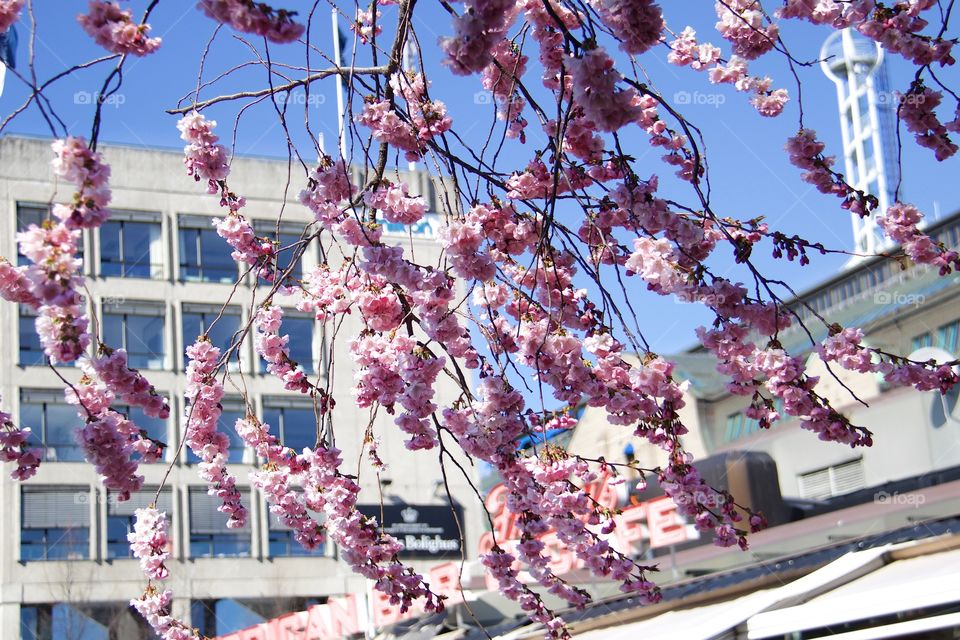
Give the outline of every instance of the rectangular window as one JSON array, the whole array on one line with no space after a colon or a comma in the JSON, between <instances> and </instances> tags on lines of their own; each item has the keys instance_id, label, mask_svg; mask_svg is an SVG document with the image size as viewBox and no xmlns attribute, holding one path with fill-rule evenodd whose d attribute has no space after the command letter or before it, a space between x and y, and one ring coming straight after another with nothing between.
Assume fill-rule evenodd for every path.
<instances>
[{"instance_id":1,"label":"rectangular window","mask_svg":"<svg viewBox=\"0 0 960 640\"><path fill-rule=\"evenodd\" d=\"M20 412L20 427L31 427L31 434L28 442L30 446L41 448L44 453L44 460L51 462L71 462L84 460L83 450L77 442L74 433L81 423L75 408L65 402L62 391L46 390L25 390L21 391Z\"/></svg>"},{"instance_id":2,"label":"rectangular window","mask_svg":"<svg viewBox=\"0 0 960 640\"><path fill-rule=\"evenodd\" d=\"M293 530L281 522L280 518L269 511L269 506L265 504L268 514L268 532L269 556L273 558L297 556L325 556L325 544L318 545L315 549L309 550L305 548L295 539ZM317 522L323 522L322 514L310 513Z\"/></svg>"},{"instance_id":3,"label":"rectangular window","mask_svg":"<svg viewBox=\"0 0 960 640\"><path fill-rule=\"evenodd\" d=\"M113 211L110 219L100 229L100 275L111 277L159 279L163 277L163 247L159 214L142 212L131 212Z\"/></svg>"},{"instance_id":4,"label":"rectangular window","mask_svg":"<svg viewBox=\"0 0 960 640\"><path fill-rule=\"evenodd\" d=\"M911 342L911 352L921 348L932 346L933 342L932 334L929 331L914 337Z\"/></svg>"},{"instance_id":5,"label":"rectangular window","mask_svg":"<svg viewBox=\"0 0 960 640\"><path fill-rule=\"evenodd\" d=\"M960 320L956 320L939 327L937 333L937 346L945 350L956 356L958 345L958 333L960 333Z\"/></svg>"},{"instance_id":6,"label":"rectangular window","mask_svg":"<svg viewBox=\"0 0 960 640\"><path fill-rule=\"evenodd\" d=\"M217 510L221 503L219 497L208 495L206 487L193 487L189 489L190 521L190 556L194 558L215 557L245 557L250 555L251 543L251 533L249 521L243 529L231 529L226 526L227 516ZM241 490L242 503L249 505L249 490Z\"/></svg>"},{"instance_id":7,"label":"rectangular window","mask_svg":"<svg viewBox=\"0 0 960 640\"><path fill-rule=\"evenodd\" d=\"M27 305L19 304L19 330L18 334L19 346L19 366L42 366L46 364L46 359L35 324L37 313Z\"/></svg>"},{"instance_id":8,"label":"rectangular window","mask_svg":"<svg viewBox=\"0 0 960 640\"><path fill-rule=\"evenodd\" d=\"M163 443L165 452L169 450L168 420L147 416L144 412L142 408L123 405L113 405L111 408L115 411L124 415L138 427L141 431L145 432L147 437L156 442ZM162 458L156 462L163 462Z\"/></svg>"},{"instance_id":9,"label":"rectangular window","mask_svg":"<svg viewBox=\"0 0 960 640\"><path fill-rule=\"evenodd\" d=\"M128 301L117 303L105 302L103 306L103 341L111 347L126 349L130 366L137 369L166 369L165 348L165 306L161 303Z\"/></svg>"},{"instance_id":10,"label":"rectangular window","mask_svg":"<svg viewBox=\"0 0 960 640\"><path fill-rule=\"evenodd\" d=\"M200 335L206 335L214 346L219 347L222 356L228 352L240 327L241 319L241 308L232 306L224 308L218 306L184 303L182 310L182 322L183 340L186 345L192 344ZM238 353L234 353L230 364L235 364L238 360Z\"/></svg>"},{"instance_id":11,"label":"rectangular window","mask_svg":"<svg viewBox=\"0 0 960 640\"><path fill-rule=\"evenodd\" d=\"M798 481L801 497L812 500L821 500L855 491L866 486L863 464L861 457L850 461L815 471L800 475Z\"/></svg>"},{"instance_id":12,"label":"rectangular window","mask_svg":"<svg viewBox=\"0 0 960 640\"><path fill-rule=\"evenodd\" d=\"M128 534L134 531L135 515L136 509L148 507L154 500L156 496L156 488L143 487L140 491L131 494L130 499L122 502L117 500L115 492L108 494L106 539L107 545L107 558L112 559L133 557L129 547ZM164 489L160 494L155 505L158 511L166 512L168 534L172 535L176 530L172 523L172 493L170 489ZM171 547L168 551L173 552Z\"/></svg>"},{"instance_id":13,"label":"rectangular window","mask_svg":"<svg viewBox=\"0 0 960 640\"><path fill-rule=\"evenodd\" d=\"M211 223L211 218L200 216L179 216L179 276L181 280L232 283L238 279L238 268L231 255L232 249L223 238L219 237Z\"/></svg>"},{"instance_id":14,"label":"rectangular window","mask_svg":"<svg viewBox=\"0 0 960 640\"><path fill-rule=\"evenodd\" d=\"M283 445L292 449L299 453L306 447L312 448L316 445L317 433L317 418L313 405L299 398L288 397L264 398L264 421L271 426L271 433L275 434Z\"/></svg>"},{"instance_id":15,"label":"rectangular window","mask_svg":"<svg viewBox=\"0 0 960 640\"><path fill-rule=\"evenodd\" d=\"M49 206L45 204L18 203L16 204L17 212L17 232L24 231L32 225L41 226L44 221L48 219ZM19 245L18 247L18 265L22 266L24 265L31 264L29 260L19 252Z\"/></svg>"},{"instance_id":16,"label":"rectangular window","mask_svg":"<svg viewBox=\"0 0 960 640\"><path fill-rule=\"evenodd\" d=\"M292 266L288 278L298 281L302 276L302 259L294 261L294 257L301 253L301 238L304 227L288 223L280 223L279 230L276 221L258 220L253 223L256 234L271 241L277 253L277 268L280 273L284 273Z\"/></svg>"},{"instance_id":17,"label":"rectangular window","mask_svg":"<svg viewBox=\"0 0 960 640\"><path fill-rule=\"evenodd\" d=\"M244 418L246 414L246 407L241 400L233 398L224 398L221 402L222 412L217 425L217 430L226 435L229 441L228 462L237 463L244 463L245 445L242 439L237 433L235 427L237 420ZM189 449L186 457L189 464L195 464L201 460ZM186 411L189 416L190 407L188 405Z\"/></svg>"},{"instance_id":18,"label":"rectangular window","mask_svg":"<svg viewBox=\"0 0 960 640\"><path fill-rule=\"evenodd\" d=\"M88 559L89 555L90 526L89 511L90 490L85 485L72 488L21 487L21 519L20 560L24 561Z\"/></svg>"},{"instance_id":19,"label":"rectangular window","mask_svg":"<svg viewBox=\"0 0 960 640\"><path fill-rule=\"evenodd\" d=\"M313 333L315 322L312 316L295 312L285 308L282 324L279 333L283 335L289 335L288 345L290 358L299 365L308 374L312 374L314 370L313 339ZM260 357L260 370L262 374L267 371L266 362Z\"/></svg>"}]
</instances>

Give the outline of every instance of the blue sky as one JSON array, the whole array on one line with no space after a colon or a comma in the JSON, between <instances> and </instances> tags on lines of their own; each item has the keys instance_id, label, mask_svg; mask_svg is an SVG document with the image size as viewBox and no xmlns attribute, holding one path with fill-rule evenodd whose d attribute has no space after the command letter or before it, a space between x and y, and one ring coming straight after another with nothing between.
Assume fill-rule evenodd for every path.
<instances>
[{"instance_id":1,"label":"blue sky","mask_svg":"<svg viewBox=\"0 0 960 640\"><path fill-rule=\"evenodd\" d=\"M821 241L831 248L851 248L850 220L835 198L820 195L799 179L799 171L790 165L783 150L784 141L798 129L797 90L785 65L778 59L760 61L752 71L770 74L776 86L787 87L793 100L779 119L761 119L748 103L746 95L708 84L705 75L668 65L662 51L640 57L643 72L661 95L675 98L681 90L694 97L682 112L704 132L712 186L712 205L719 215L741 217L764 215L772 227ZM163 113L197 86L198 60L216 25L196 11L193 2L160 2L152 17L153 33L165 39L159 53L127 63L122 88L104 111L101 141L176 148L180 146L175 117ZM432 71L432 97L446 102L457 129L470 144L481 144L493 109L474 100L480 88L479 77L459 78L440 67L436 39L451 32L449 16L434 2L421 0L414 21L424 53L423 64ZM102 53L59 3L38 2L37 76L44 79L77 61L97 57ZM937 163L929 152L909 144L904 149L903 199L915 204L932 217L937 209L943 216L956 210L958 200L951 186L956 172L953 162ZM692 344L692 328L709 318L694 307L645 294L636 305L641 327L656 350L666 353ZM47 93L72 134L89 135L93 109L89 103L110 68L100 65L59 81ZM827 152L840 155L839 126L834 87L816 65L798 70L803 82L805 123L828 145ZM246 110L237 130L236 152L286 158L286 144L272 106L264 103ZM837 272L846 260L839 256L815 257L808 267L770 259L766 244L754 254L759 265L802 291ZM683 203L693 203L691 192L659 158L659 154L634 133L627 151L638 157L639 174L660 174L662 193ZM712 3L664 3L668 25L678 33L686 23L730 53L713 30ZM325 135L328 152L336 142L334 82L325 80L311 88L311 126ZM251 57L249 49L226 27L219 32L204 72L205 81ZM813 61L828 30L790 20L781 32L796 59ZM201 98L266 86L266 72L257 65L239 70L232 79L201 92ZM315 156L303 127L303 94L288 113L294 139L308 164ZM49 128L34 107L13 121L5 132L50 135ZM329 8L320 7L313 19L312 38L319 50L332 52ZM507 142L503 166L524 164L539 142L534 122L526 145ZM21 83L8 75L6 91L0 98L0 113L6 114L21 103L27 92ZM890 55L891 87L905 90L911 75L909 67ZM304 65L303 47L270 48L273 61ZM225 135L231 127L238 103L208 110ZM738 280L746 277L723 250L712 263L716 270ZM21 25L18 69L26 73L28 35ZM303 10L313 3L289 0L284 5ZM395 15L396 7L383 8L386 24ZM147 3L138 0L131 4L139 13ZM315 53L312 66L326 66Z\"/></svg>"}]
</instances>

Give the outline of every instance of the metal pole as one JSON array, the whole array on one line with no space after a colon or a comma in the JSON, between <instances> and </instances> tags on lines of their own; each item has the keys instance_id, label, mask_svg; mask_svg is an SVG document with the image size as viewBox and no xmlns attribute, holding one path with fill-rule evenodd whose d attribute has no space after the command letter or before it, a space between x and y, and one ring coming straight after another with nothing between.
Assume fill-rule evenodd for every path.
<instances>
[{"instance_id":1,"label":"metal pole","mask_svg":"<svg viewBox=\"0 0 960 640\"><path fill-rule=\"evenodd\" d=\"M342 75L338 73L335 80L336 84L337 98L337 120L339 143L339 151L340 157L346 159L346 128L344 122L345 107L343 93L343 79ZM338 12L335 6L331 11L332 19L332 38L335 64L339 69L342 64L341 57L339 33Z\"/></svg>"}]
</instances>

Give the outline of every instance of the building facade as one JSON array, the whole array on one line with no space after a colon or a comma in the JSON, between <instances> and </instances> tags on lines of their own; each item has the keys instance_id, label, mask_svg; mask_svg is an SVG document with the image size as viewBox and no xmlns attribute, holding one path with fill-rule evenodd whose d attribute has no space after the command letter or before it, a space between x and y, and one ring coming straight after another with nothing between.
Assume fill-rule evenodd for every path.
<instances>
[{"instance_id":1,"label":"building facade","mask_svg":"<svg viewBox=\"0 0 960 640\"><path fill-rule=\"evenodd\" d=\"M685 444L697 457L741 451L766 452L776 463L783 497L815 501L896 480L960 465L960 389L945 394L888 386L879 376L846 371L836 366L827 369L814 352L807 330L814 339L823 340L827 330L816 314L841 325L863 328L869 346L921 360L953 361L960 357L960 274L942 277L928 267L874 257L846 270L788 303L803 321L780 333L779 340L790 353L807 354L808 373L819 377L817 392L850 417L852 423L868 428L875 434L873 447L856 449L819 441L815 435L801 428L800 421L787 415L767 430L744 414L751 398L729 394L712 355L699 348L670 356L677 364L673 377L690 382L681 414L690 431ZM662 463L660 450L634 441L630 429L606 424L603 412L588 408L569 446L587 456L605 456L607 460L623 460L628 444L642 466L651 467ZM960 247L960 213L933 224L926 231L936 240L953 249Z\"/></svg>"},{"instance_id":2,"label":"building facade","mask_svg":"<svg viewBox=\"0 0 960 640\"><path fill-rule=\"evenodd\" d=\"M162 482L159 507L170 514L173 546L169 585L176 595L175 612L209 635L218 635L343 594L367 594L368 585L339 560L333 544L307 553L270 513L247 477L257 461L231 427L246 411L241 390L283 443L298 450L316 442L315 406L308 396L284 390L281 382L266 373L247 338L229 362L220 428L231 437L230 463L251 514L246 529L230 530L193 466L197 459L181 445L184 425L185 349L204 333L221 348L231 344L270 289L239 271L227 244L217 236L210 219L222 213L217 200L185 175L179 152L106 145L101 150L112 169L113 215L99 230L84 231L83 250L88 310L96 320L92 328L108 346L126 348L132 366L141 369L171 404L170 420L148 419L135 408L129 416L152 437L167 443L164 461L141 467L145 489L125 503L103 489L72 435L79 424L74 408L63 402L63 383L45 363L29 309L4 302L0 311L0 391L4 407L22 426L30 426L45 458L36 476L22 485L3 474L0 495L0 637L106 639L149 637L125 603L143 591L145 581L125 542L136 507L147 505ZM357 474L367 500L395 506L402 499L418 513L447 503L437 455L408 452L390 416L355 408L351 395L353 377L346 339L359 328L354 317L338 329L338 341L310 316L296 311L293 296L273 298L286 312L281 332L290 335L291 355L313 379L329 386L338 403L334 413L336 445L344 451L345 472ZM46 218L49 204L67 196L53 181L49 140L5 136L0 142L0 255L18 261L15 232ZM279 247L280 267L289 266L292 252L312 214L292 198L303 185L289 182L287 162L239 157L233 161L231 184L247 198L245 216ZM438 264L440 247L433 238L439 216L431 213L418 228L387 226L385 234L420 261ZM462 518L467 553L476 547L479 512L473 506L468 478L448 472L451 493L465 504ZM440 211L438 190L428 174L404 172L395 176L427 199L431 211ZM391 465L379 475L361 461L361 446L368 428L380 439L379 454ZM461 558L447 549L412 554L410 562L424 571L441 561ZM319 263L324 248L314 241L291 272L294 280ZM455 389L440 385L437 403L453 401ZM58 370L70 382L80 377L75 366Z\"/></svg>"}]
</instances>

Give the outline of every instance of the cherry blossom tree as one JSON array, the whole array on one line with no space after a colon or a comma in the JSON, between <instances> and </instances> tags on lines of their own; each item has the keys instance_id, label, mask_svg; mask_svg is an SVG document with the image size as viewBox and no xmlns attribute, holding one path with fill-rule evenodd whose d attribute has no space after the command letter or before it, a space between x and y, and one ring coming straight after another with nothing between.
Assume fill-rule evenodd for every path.
<instances>
[{"instance_id":1,"label":"cherry blossom tree","mask_svg":"<svg viewBox=\"0 0 960 640\"><path fill-rule=\"evenodd\" d=\"M714 34L666 24L662 7L651 0L439 0L449 19L439 40L416 25L424 0L382 0L354 6L298 1L294 10L246 0L199 0L197 19L240 35L272 79L268 86L217 95L215 82L203 82L203 56L196 91L161 117L182 134L187 180L219 201L223 214L211 221L239 264L269 289L262 306L235 340L248 340L285 388L316 399L319 418L316 446L298 452L285 447L253 412L236 423L236 431L263 461L252 480L303 546L313 547L329 534L350 566L404 608L419 600L427 611L443 609L443 601L422 576L398 559L399 543L356 509L360 489L333 444L333 416L355 407L336 399L294 361L274 292L297 296L299 308L330 324L350 313L362 319L362 332L343 336L355 361L355 406L388 408L411 451L456 447L493 467L505 483L522 538L515 547L497 545L480 559L502 590L552 637L566 637L566 625L518 575L521 570L575 607L589 603L589 595L554 573L540 537L551 529L590 571L653 603L661 597L649 568L614 549L605 539L616 523L582 488L602 474L621 474L624 468L545 444L534 456L517 451L520 437L575 425L569 413L581 403L606 410L608 421L664 450L666 464L646 471L716 545L747 547L747 534L764 526L763 518L703 481L683 443L683 390L671 363L644 340L640 319L622 292L631 285L707 309L712 318L695 336L714 357L731 393L751 398L750 416L766 429L789 415L819 439L856 447L872 445L872 433L829 406L799 354L785 351L777 335L805 320L786 302L793 293L754 264L758 251L805 263L840 249L781 232L759 219L714 209L701 130L657 86L642 65L654 59L691 70L690 83L733 85L763 118L796 118L796 134L782 142L798 179L838 198L837 209L873 217L899 249L885 258L933 266L943 276L960 267L959 255L923 233L923 213L906 201L879 212L877 198L852 186L803 116L801 75L818 61L797 59L781 32L787 22L806 21L823 31L852 28L913 68L913 79L902 89L897 114L905 132L896 143L925 146L941 162L958 152L950 134L960 133L960 101L941 76L954 63L950 0L718 0L702 12L715 14ZM40 110L56 139L50 152L54 172L74 193L52 209L51 219L18 235L26 267L0 260L0 296L36 310L36 327L51 368L79 362L83 381L64 390L84 424L76 436L107 487L124 497L142 486L137 464L157 458L157 443L112 407L115 401L164 418L170 409L145 376L129 367L124 350L100 342L87 315L77 244L81 229L94 229L110 217L110 170L96 148L105 105L136 57L165 55L147 22L166 2L121 3L92 0L77 22L107 54L43 81L28 73L11 72L31 89L28 99L5 118L3 127L29 108ZM335 255L298 280L280 266L277 246L257 235L245 214L244 185L231 182L231 155L207 112L335 82L345 86L344 141L334 155L289 144L301 203L316 216L289 252L296 257L318 242ZM227 355L203 336L186 349L188 381L185 442L201 460L198 469L231 526L243 526L248 513L227 463L228 437L217 429ZM945 392L959 381L950 365L915 361L865 345L862 331L813 314L829 336L807 346L831 366L881 375L891 384ZM166 516L150 507L139 511L130 545L150 582L134 605L163 639L194 638L195 632L169 613ZM417 224L428 212L424 197L389 179L387 168L400 161L421 162L445 184L441 264L419 264L402 248L382 240L383 223ZM92 65L107 68L89 136L66 130L46 92L59 78ZM469 76L496 104L483 150L466 143L457 128L482 116L451 113L430 84L450 75ZM41 461L26 445L29 427L0 412L2 455L17 479L28 480ZM346 63L319 41L318 15L333 5L354 31ZM21 19L28 30L36 24L30 1L0 0L0 33ZM710 259L724 251L733 254L749 285L713 270ZM460 397L445 407L433 401L439 376L459 381ZM442 49L444 69L403 63L434 45ZM282 48L300 48L306 64L277 66L270 55ZM536 406L520 390L523 377L532 375L545 400ZM785 63L786 77L772 78L756 70L772 59ZM686 203L662 195L661 180L681 184ZM651 146L663 166L636 159ZM286 109L276 115L287 132Z\"/></svg>"}]
</instances>

